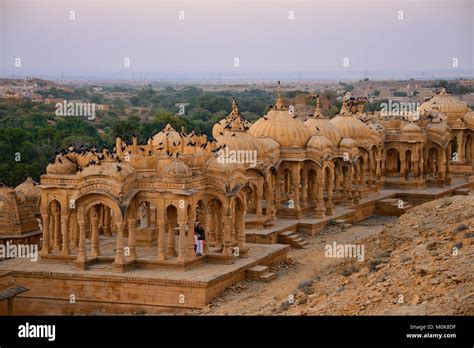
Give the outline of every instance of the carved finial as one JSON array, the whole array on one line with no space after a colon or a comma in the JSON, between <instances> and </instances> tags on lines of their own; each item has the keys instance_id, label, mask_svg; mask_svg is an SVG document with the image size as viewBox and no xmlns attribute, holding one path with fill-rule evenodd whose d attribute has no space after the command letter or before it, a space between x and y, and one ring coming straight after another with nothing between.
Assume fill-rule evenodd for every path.
<instances>
[{"instance_id":1,"label":"carved finial","mask_svg":"<svg viewBox=\"0 0 474 348\"><path fill-rule=\"evenodd\" d=\"M280 82L279 80L277 86L276 97L275 108L278 109L282 109L284 105L283 102L281 95L281 87Z\"/></svg>"},{"instance_id":2,"label":"carved finial","mask_svg":"<svg viewBox=\"0 0 474 348\"><path fill-rule=\"evenodd\" d=\"M342 115L351 115L349 108L349 100L344 98L343 97L342 104L342 105L340 113Z\"/></svg>"},{"instance_id":3,"label":"carved finial","mask_svg":"<svg viewBox=\"0 0 474 348\"><path fill-rule=\"evenodd\" d=\"M321 113L320 98L318 94L316 102L316 106L314 114L314 117L321 117L322 115Z\"/></svg>"},{"instance_id":4,"label":"carved finial","mask_svg":"<svg viewBox=\"0 0 474 348\"><path fill-rule=\"evenodd\" d=\"M239 112L238 109L238 105L236 101L235 97L233 97L232 104L232 110L230 114L230 116L238 116Z\"/></svg>"},{"instance_id":5,"label":"carved finial","mask_svg":"<svg viewBox=\"0 0 474 348\"><path fill-rule=\"evenodd\" d=\"M244 131L244 128L241 117L236 117L231 123L231 130L235 132L238 131Z\"/></svg>"},{"instance_id":6,"label":"carved finial","mask_svg":"<svg viewBox=\"0 0 474 348\"><path fill-rule=\"evenodd\" d=\"M232 104L232 110L238 111L238 105L236 101L235 97L233 97Z\"/></svg>"}]
</instances>

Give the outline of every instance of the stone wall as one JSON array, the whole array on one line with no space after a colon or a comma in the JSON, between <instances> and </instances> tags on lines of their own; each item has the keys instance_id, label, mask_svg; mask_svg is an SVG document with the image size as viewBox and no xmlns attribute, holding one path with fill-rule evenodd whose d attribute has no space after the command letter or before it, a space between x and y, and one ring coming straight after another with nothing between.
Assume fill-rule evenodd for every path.
<instances>
[{"instance_id":1,"label":"stone wall","mask_svg":"<svg viewBox=\"0 0 474 348\"><path fill-rule=\"evenodd\" d=\"M231 286L245 279L246 270L257 264L270 265L286 260L289 246L247 265L207 282L132 277L115 275L89 274L71 274L44 272L33 272L21 271L11 272L16 282L32 290L15 298L14 315L45 315L98 314L123 314L176 312L185 309L200 308L204 306ZM6 315L7 311L6 306L0 303L0 315ZM71 303L71 295L75 295L75 303Z\"/></svg>"}]
</instances>

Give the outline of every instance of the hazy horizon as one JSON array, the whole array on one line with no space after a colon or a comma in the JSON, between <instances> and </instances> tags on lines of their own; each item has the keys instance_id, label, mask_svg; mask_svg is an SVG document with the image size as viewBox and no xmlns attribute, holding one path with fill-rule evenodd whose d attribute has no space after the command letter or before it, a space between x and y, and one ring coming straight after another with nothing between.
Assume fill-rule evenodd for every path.
<instances>
[{"instance_id":1,"label":"hazy horizon","mask_svg":"<svg viewBox=\"0 0 474 348\"><path fill-rule=\"evenodd\" d=\"M473 71L474 6L472 0L406 1L382 0L348 1L244 1L116 1L0 0L0 77L32 76L45 78L84 79L276 79L320 79L399 78L472 77ZM21 66L15 67L19 57Z\"/></svg>"}]
</instances>

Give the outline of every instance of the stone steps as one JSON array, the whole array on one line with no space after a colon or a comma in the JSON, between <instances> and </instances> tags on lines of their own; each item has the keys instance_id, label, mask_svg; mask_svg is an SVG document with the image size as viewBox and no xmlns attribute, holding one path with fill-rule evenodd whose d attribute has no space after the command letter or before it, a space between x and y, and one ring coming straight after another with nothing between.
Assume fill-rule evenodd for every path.
<instances>
[{"instance_id":1,"label":"stone steps","mask_svg":"<svg viewBox=\"0 0 474 348\"><path fill-rule=\"evenodd\" d=\"M287 232L283 232L278 235L278 242L285 244L289 244L291 246L296 249L303 249L308 247L309 246L309 242L294 232L290 231L285 231Z\"/></svg>"},{"instance_id":2,"label":"stone steps","mask_svg":"<svg viewBox=\"0 0 474 348\"><path fill-rule=\"evenodd\" d=\"M352 224L345 219L339 219L335 220L336 224L344 228L344 229L348 229L348 228L352 227Z\"/></svg>"},{"instance_id":3,"label":"stone steps","mask_svg":"<svg viewBox=\"0 0 474 348\"><path fill-rule=\"evenodd\" d=\"M258 265L246 270L246 279L253 280L255 280L265 282L269 282L275 279L276 279L277 275L276 273L270 271L269 267L261 265Z\"/></svg>"},{"instance_id":4,"label":"stone steps","mask_svg":"<svg viewBox=\"0 0 474 348\"><path fill-rule=\"evenodd\" d=\"M470 192L470 189L468 188L460 188L462 189L458 189L454 191L453 195L461 195L468 196Z\"/></svg>"},{"instance_id":5,"label":"stone steps","mask_svg":"<svg viewBox=\"0 0 474 348\"><path fill-rule=\"evenodd\" d=\"M377 206L378 212L382 215L399 216L405 213L414 207L413 205L398 198L387 198L377 202Z\"/></svg>"},{"instance_id":6,"label":"stone steps","mask_svg":"<svg viewBox=\"0 0 474 348\"><path fill-rule=\"evenodd\" d=\"M268 272L259 278L259 281L268 282L269 282L276 279L277 278L277 274L273 272Z\"/></svg>"}]
</instances>

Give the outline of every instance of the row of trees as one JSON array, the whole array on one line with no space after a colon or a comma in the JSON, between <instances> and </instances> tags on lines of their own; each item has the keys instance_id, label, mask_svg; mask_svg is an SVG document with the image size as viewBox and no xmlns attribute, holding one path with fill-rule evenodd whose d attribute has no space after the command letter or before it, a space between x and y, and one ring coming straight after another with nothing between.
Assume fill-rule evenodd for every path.
<instances>
[{"instance_id":1,"label":"row of trees","mask_svg":"<svg viewBox=\"0 0 474 348\"><path fill-rule=\"evenodd\" d=\"M81 117L56 117L54 111L54 106L34 103L27 101L16 102L2 101L0 107L0 181L9 186L15 186L29 176L37 180L46 167L50 158L52 158L55 152L65 148L70 144L95 144L102 145L107 142L99 135L94 124Z\"/></svg>"}]
</instances>

